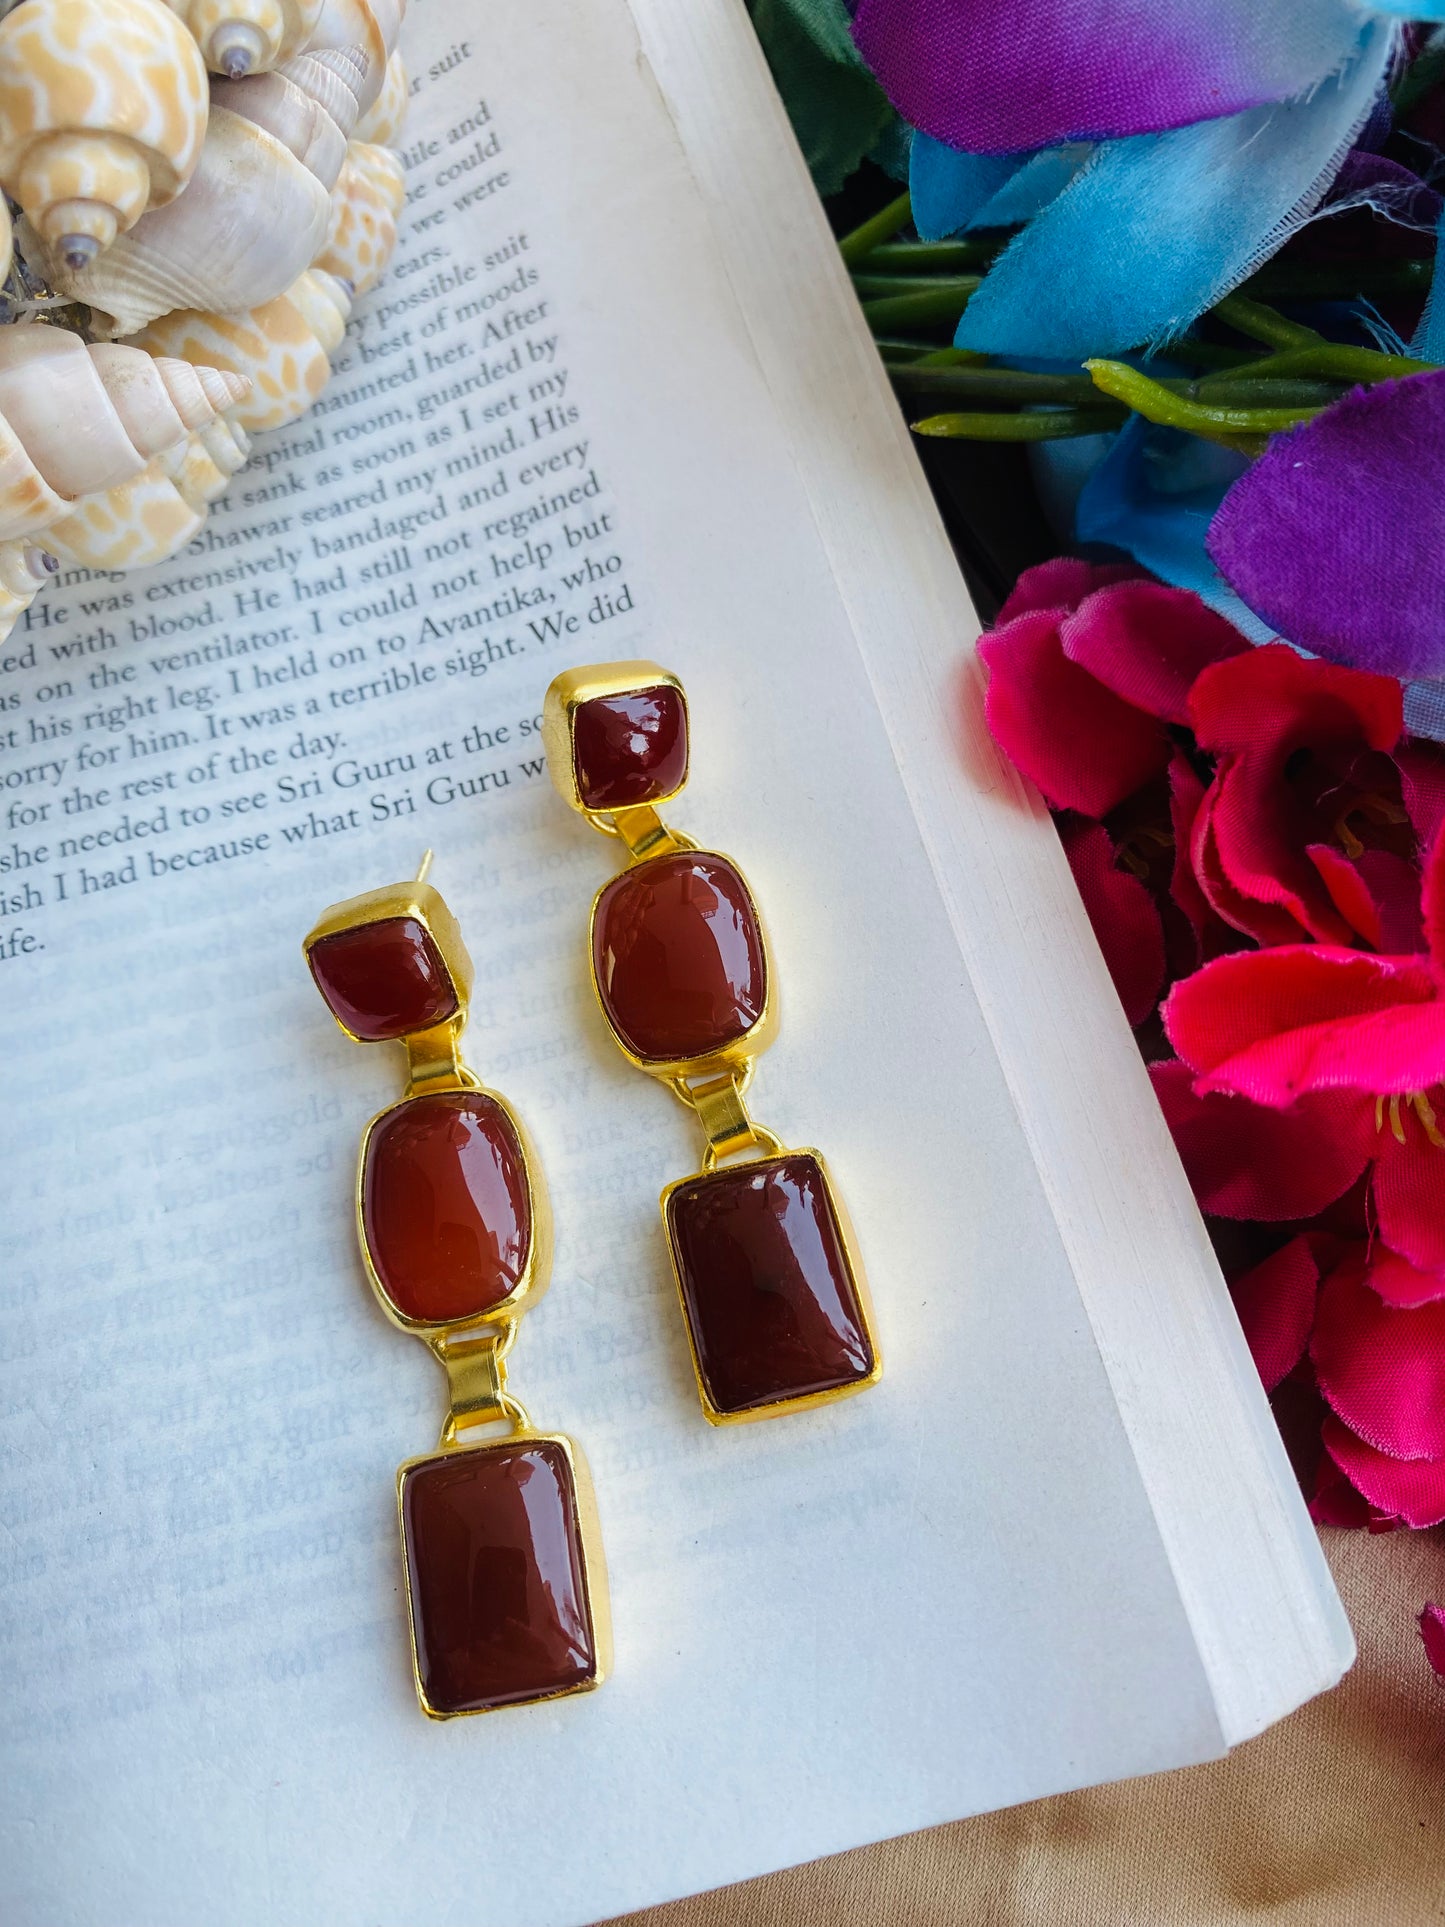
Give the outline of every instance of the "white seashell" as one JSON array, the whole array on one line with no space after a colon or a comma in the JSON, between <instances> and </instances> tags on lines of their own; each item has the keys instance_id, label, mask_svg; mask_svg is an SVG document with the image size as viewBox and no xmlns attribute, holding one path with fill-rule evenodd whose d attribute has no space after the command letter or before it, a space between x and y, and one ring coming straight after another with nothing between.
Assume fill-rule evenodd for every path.
<instances>
[{"instance_id":1,"label":"white seashell","mask_svg":"<svg viewBox=\"0 0 1445 1927\"><path fill-rule=\"evenodd\" d=\"M231 79L266 71L303 46L314 28L322 0L166 0L190 29L209 69Z\"/></svg>"},{"instance_id":2,"label":"white seashell","mask_svg":"<svg viewBox=\"0 0 1445 1927\"><path fill-rule=\"evenodd\" d=\"M346 155L347 137L329 110L285 73L272 72L239 82L217 81L212 87L212 110L222 108L237 112L273 136L312 173L328 192L333 189ZM347 94L344 100L348 106L353 98Z\"/></svg>"},{"instance_id":3,"label":"white seashell","mask_svg":"<svg viewBox=\"0 0 1445 1927\"><path fill-rule=\"evenodd\" d=\"M82 267L150 209L163 206L181 192L197 164L207 123L208 101L205 68L190 34L160 0L27 0L0 20L0 181L59 261Z\"/></svg>"},{"instance_id":4,"label":"white seashell","mask_svg":"<svg viewBox=\"0 0 1445 1927\"><path fill-rule=\"evenodd\" d=\"M331 218L326 244L314 266L351 283L356 293L368 291L381 277L397 242L397 213L404 197L404 179L399 162L389 149L353 140L332 197Z\"/></svg>"},{"instance_id":5,"label":"white seashell","mask_svg":"<svg viewBox=\"0 0 1445 1927\"><path fill-rule=\"evenodd\" d=\"M94 332L114 336L131 334L161 314L177 309L241 313L282 293L311 262L323 244L330 214L330 192L316 174L271 132L230 108L214 107L200 160L184 195L168 207L150 212L88 268L74 273L42 252L39 267L55 288L92 307ZM247 81L236 88L264 87L267 83Z\"/></svg>"},{"instance_id":6,"label":"white seashell","mask_svg":"<svg viewBox=\"0 0 1445 1927\"><path fill-rule=\"evenodd\" d=\"M401 132L409 100L409 85L403 58L399 50L394 50L390 55L382 88L375 102L355 128L353 137L370 143L393 144Z\"/></svg>"},{"instance_id":7,"label":"white seashell","mask_svg":"<svg viewBox=\"0 0 1445 1927\"><path fill-rule=\"evenodd\" d=\"M309 49L285 62L277 70L325 109L349 140L361 115L359 96L367 76L367 62L363 49L357 48Z\"/></svg>"},{"instance_id":8,"label":"white seashell","mask_svg":"<svg viewBox=\"0 0 1445 1927\"><path fill-rule=\"evenodd\" d=\"M69 512L73 498L108 488L137 474L151 457L244 399L245 383L234 374L158 358L113 344L86 345L68 331L37 324L16 324L0 330L0 540L35 534Z\"/></svg>"},{"instance_id":9,"label":"white seashell","mask_svg":"<svg viewBox=\"0 0 1445 1927\"><path fill-rule=\"evenodd\" d=\"M301 275L287 293L246 314L230 315L184 311L161 316L136 337L136 343L157 354L227 369L250 378L250 393L231 413L233 422L250 432L288 425L307 410L330 378L330 355L341 343L351 302L345 289L333 276L317 271Z\"/></svg>"},{"instance_id":10,"label":"white seashell","mask_svg":"<svg viewBox=\"0 0 1445 1927\"><path fill-rule=\"evenodd\" d=\"M8 205L0 198L0 282L8 277L13 260L13 227Z\"/></svg>"},{"instance_id":11,"label":"white seashell","mask_svg":"<svg viewBox=\"0 0 1445 1927\"><path fill-rule=\"evenodd\" d=\"M205 510L188 501L157 459L148 463L138 476L107 491L82 497L62 520L47 529L45 540L63 559L95 570L114 571L153 565L169 558L193 538L205 520Z\"/></svg>"},{"instance_id":12,"label":"white seashell","mask_svg":"<svg viewBox=\"0 0 1445 1927\"><path fill-rule=\"evenodd\" d=\"M8 636L17 620L38 592L61 567L57 557L32 541L19 539L0 543L0 643Z\"/></svg>"},{"instance_id":13,"label":"white seashell","mask_svg":"<svg viewBox=\"0 0 1445 1927\"><path fill-rule=\"evenodd\" d=\"M243 468L251 451L250 438L238 425L223 418L218 418L195 432L218 468L228 477Z\"/></svg>"},{"instance_id":14,"label":"white seashell","mask_svg":"<svg viewBox=\"0 0 1445 1927\"><path fill-rule=\"evenodd\" d=\"M357 89L360 114L365 114L378 99L385 81L387 64L398 34L404 8L394 0L325 0L305 50L311 52L351 50L361 55L366 67Z\"/></svg>"}]
</instances>

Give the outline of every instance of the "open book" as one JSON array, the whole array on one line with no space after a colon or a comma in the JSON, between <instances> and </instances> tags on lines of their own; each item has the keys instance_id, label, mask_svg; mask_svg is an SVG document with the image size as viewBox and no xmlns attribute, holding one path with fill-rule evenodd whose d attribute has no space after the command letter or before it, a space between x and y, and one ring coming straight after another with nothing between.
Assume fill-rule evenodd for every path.
<instances>
[{"instance_id":1,"label":"open book","mask_svg":"<svg viewBox=\"0 0 1445 1927\"><path fill-rule=\"evenodd\" d=\"M402 41L414 76L405 237L386 281L358 310L330 392L299 426L263 442L190 551L153 575L62 580L1 649L4 1128L0 1241L0 1915L17 1922L296 1927L565 1927L979 1810L1214 1756L1337 1679L1351 1643L1208 1245L1046 815L998 760L983 729L969 603L739 0L417 0ZM520 1331L511 1378L540 1425L574 1433L592 1463L611 1578L616 1670L599 1693L438 1727L419 1715L409 1674L393 1468L434 1445L444 1394L434 1362L376 1311L355 1250L350 1174L365 1118L399 1094L399 1053L347 1044L314 994L299 943L325 904L412 875L426 846L478 966L467 1058L516 1104L536 1140L558 1213L554 1286ZM741 861L769 922L784 1018L751 1100L785 1142L823 1147L856 1225L888 1368L866 1396L808 1414L717 1432L702 1422L657 1213L661 1186L697 1167L696 1127L606 1037L587 984L586 909L612 858L550 791L537 738L544 687L564 666L651 656L681 674L692 704L693 778L671 819Z\"/></svg>"}]
</instances>

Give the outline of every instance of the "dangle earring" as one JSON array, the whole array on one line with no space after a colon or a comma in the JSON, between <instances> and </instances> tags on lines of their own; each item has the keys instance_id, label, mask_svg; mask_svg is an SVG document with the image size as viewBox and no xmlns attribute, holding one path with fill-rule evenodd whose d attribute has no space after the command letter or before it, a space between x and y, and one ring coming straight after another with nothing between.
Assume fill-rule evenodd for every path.
<instances>
[{"instance_id":1,"label":"dangle earring","mask_svg":"<svg viewBox=\"0 0 1445 1927\"><path fill-rule=\"evenodd\" d=\"M404 1096L373 1117L363 1133L356 1191L357 1232L370 1285L391 1322L425 1341L447 1375L448 1409L437 1450L399 1467L397 1493L416 1688L424 1712L443 1718L558 1697L600 1685L610 1658L606 1584L587 1469L578 1448L565 1436L538 1432L506 1386L506 1362L521 1314L546 1289L551 1257L551 1219L541 1174L520 1123L503 1097L485 1089L458 1054L473 973L455 918L428 882L429 851L415 881L369 892L328 909L304 941L304 954L317 988L345 1034L357 1042L400 1041L407 1054ZM476 1439L475 1429L500 1420L507 1435Z\"/></svg>"},{"instance_id":2,"label":"dangle earring","mask_svg":"<svg viewBox=\"0 0 1445 1927\"><path fill-rule=\"evenodd\" d=\"M701 1172L664 1189L661 1209L704 1414L714 1424L751 1420L810 1407L861 1390L881 1376L864 1279L821 1156L814 1150L789 1150L750 1117L744 1101L758 1055L776 1031L777 998L761 920L749 887L735 863L663 824L655 808L682 790L688 772L688 711L679 679L651 662L633 661L567 671L553 681L544 700L543 737L552 781L567 804L627 849L628 867L599 890L591 913L591 975L602 1014L628 1061L664 1083L699 1119L706 1141Z\"/></svg>"}]
</instances>

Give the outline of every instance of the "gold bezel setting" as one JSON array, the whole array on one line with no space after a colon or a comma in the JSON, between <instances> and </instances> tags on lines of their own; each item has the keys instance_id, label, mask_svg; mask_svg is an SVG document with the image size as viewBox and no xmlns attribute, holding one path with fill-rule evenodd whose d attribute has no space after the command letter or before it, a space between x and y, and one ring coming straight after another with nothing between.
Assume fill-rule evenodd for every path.
<instances>
[{"instance_id":1,"label":"gold bezel setting","mask_svg":"<svg viewBox=\"0 0 1445 1927\"><path fill-rule=\"evenodd\" d=\"M608 813L594 811L582 801L578 787L575 757L574 722L577 711L590 701L660 687L674 689L682 704L685 723L690 726L685 690L677 676L651 661L640 659L565 671L555 677L545 694L541 733L551 781L570 808L591 819ZM687 783L688 771L686 764L680 782L650 800L650 807L672 799Z\"/></svg>"},{"instance_id":2,"label":"gold bezel setting","mask_svg":"<svg viewBox=\"0 0 1445 1927\"><path fill-rule=\"evenodd\" d=\"M380 922L409 919L421 925L433 943L452 982L456 998L456 1010L435 1028L454 1027L459 1033L465 1026L474 973L456 918L438 891L427 883L414 881L369 891L330 907L303 940L303 952L310 970L312 948L323 939ZM340 1030L354 1042L392 1041L362 1037L348 1027L322 995Z\"/></svg>"},{"instance_id":3,"label":"gold bezel setting","mask_svg":"<svg viewBox=\"0 0 1445 1927\"><path fill-rule=\"evenodd\" d=\"M427 1718L439 1721L509 1712L594 1691L604 1682L613 1667L612 1630L606 1565L590 1467L579 1446L565 1434L539 1431L524 1423L505 1436L451 1444L404 1461L396 1472L396 1497L413 1679L419 1703ZM441 1461L538 1443L559 1447L568 1465L576 1518L581 1580L591 1632L594 1662L592 1674L575 1684L528 1699L493 1706L447 1709L437 1708L428 1700L421 1676L417 1639L417 1607L413 1592L404 1505L406 1480L419 1468Z\"/></svg>"},{"instance_id":4,"label":"gold bezel setting","mask_svg":"<svg viewBox=\"0 0 1445 1927\"><path fill-rule=\"evenodd\" d=\"M852 1225L824 1155L813 1147L803 1146L771 1151L682 1177L664 1187L659 1201L673 1280L688 1337L690 1357L699 1398L707 1421L716 1427L743 1424L784 1414L808 1411L846 1399L878 1382L883 1373L883 1360L876 1333L871 1296ZM669 1213L670 1199L680 1190L729 1175L802 1157L810 1158L819 1170L826 1199L836 1227L847 1278L858 1309L859 1324L871 1350L872 1364L868 1373L848 1382L819 1391L786 1396L733 1411L716 1406L705 1377Z\"/></svg>"}]
</instances>

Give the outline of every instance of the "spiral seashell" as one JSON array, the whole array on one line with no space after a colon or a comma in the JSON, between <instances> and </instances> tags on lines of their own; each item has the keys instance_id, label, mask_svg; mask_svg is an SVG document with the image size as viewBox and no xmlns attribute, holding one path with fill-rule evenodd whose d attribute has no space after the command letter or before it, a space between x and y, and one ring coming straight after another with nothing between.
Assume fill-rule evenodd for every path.
<instances>
[{"instance_id":1,"label":"spiral seashell","mask_svg":"<svg viewBox=\"0 0 1445 1927\"><path fill-rule=\"evenodd\" d=\"M166 0L190 29L209 69L232 80L272 69L279 61L302 48L313 30L320 11L321 0Z\"/></svg>"},{"instance_id":2,"label":"spiral seashell","mask_svg":"<svg viewBox=\"0 0 1445 1927\"><path fill-rule=\"evenodd\" d=\"M72 505L70 513L46 530L46 542L65 560L98 571L117 571L153 565L173 556L192 539L205 520L206 510L187 501L158 458L152 460L136 477L106 491L85 496Z\"/></svg>"},{"instance_id":3,"label":"spiral seashell","mask_svg":"<svg viewBox=\"0 0 1445 1927\"><path fill-rule=\"evenodd\" d=\"M205 68L191 36L161 0L27 0L0 20L0 184L17 202L48 249L73 271L91 261L150 208L160 208L180 194L197 165L207 124L208 102Z\"/></svg>"},{"instance_id":4,"label":"spiral seashell","mask_svg":"<svg viewBox=\"0 0 1445 1927\"><path fill-rule=\"evenodd\" d=\"M388 62L399 32L404 7L399 0L323 0L321 10L305 49L312 53L348 51L361 56L365 68L356 88L360 114L365 115L378 99L385 81Z\"/></svg>"},{"instance_id":5,"label":"spiral seashell","mask_svg":"<svg viewBox=\"0 0 1445 1927\"><path fill-rule=\"evenodd\" d=\"M17 324L0 330L0 541L38 533L68 513L74 498L111 487L137 474L152 456L209 422L245 397L245 382L235 374L158 358L114 344L85 345L74 333L38 324Z\"/></svg>"},{"instance_id":6,"label":"spiral seashell","mask_svg":"<svg viewBox=\"0 0 1445 1927\"><path fill-rule=\"evenodd\" d=\"M275 137L330 192L334 187L346 155L347 137L328 108L286 74L276 71L239 82L217 81L212 87L212 107L236 111ZM349 108L353 98L347 93L343 107Z\"/></svg>"},{"instance_id":7,"label":"spiral seashell","mask_svg":"<svg viewBox=\"0 0 1445 1927\"><path fill-rule=\"evenodd\" d=\"M338 48L334 49L309 49L287 61L277 70L325 109L349 140L361 116L359 97L367 76L367 61L362 48Z\"/></svg>"},{"instance_id":8,"label":"spiral seashell","mask_svg":"<svg viewBox=\"0 0 1445 1927\"><path fill-rule=\"evenodd\" d=\"M8 637L15 623L43 586L59 570L60 564L56 556L31 540L17 539L0 543L0 643Z\"/></svg>"},{"instance_id":9,"label":"spiral seashell","mask_svg":"<svg viewBox=\"0 0 1445 1927\"><path fill-rule=\"evenodd\" d=\"M201 436L197 433L155 459L187 503L200 514L224 491L229 479L229 471L216 462Z\"/></svg>"},{"instance_id":10,"label":"spiral seashell","mask_svg":"<svg viewBox=\"0 0 1445 1927\"><path fill-rule=\"evenodd\" d=\"M298 419L319 395L330 375L330 357L343 339L351 299L339 281L322 271L303 273L287 293L246 314L228 315L190 311L163 315L136 337L136 343L154 353L226 369L248 377L252 385L246 399L231 412L231 420L249 432L284 426Z\"/></svg>"},{"instance_id":11,"label":"spiral seashell","mask_svg":"<svg viewBox=\"0 0 1445 1927\"><path fill-rule=\"evenodd\" d=\"M390 55L382 87L377 99L355 128L353 137L363 141L386 145L393 144L401 132L409 100L409 85L403 58L399 50L394 50Z\"/></svg>"},{"instance_id":12,"label":"spiral seashell","mask_svg":"<svg viewBox=\"0 0 1445 1927\"><path fill-rule=\"evenodd\" d=\"M330 216L330 189L301 157L268 129L230 107L212 108L201 158L183 197L146 215L98 259L77 273L41 252L39 268L60 291L92 308L94 332L111 336L129 335L172 309L239 313L263 304L289 287L322 247ZM229 96L258 87L257 111L272 111L276 96L268 78L229 84ZM315 143L292 120L289 124L308 153Z\"/></svg>"},{"instance_id":13,"label":"spiral seashell","mask_svg":"<svg viewBox=\"0 0 1445 1927\"><path fill-rule=\"evenodd\" d=\"M356 293L368 291L381 277L397 242L397 213L405 190L399 162L390 150L353 140L332 197L331 220L326 243L314 266L351 283Z\"/></svg>"}]
</instances>

